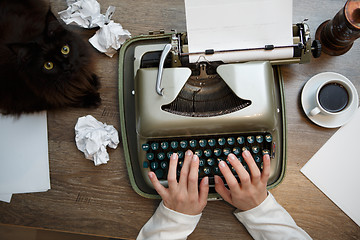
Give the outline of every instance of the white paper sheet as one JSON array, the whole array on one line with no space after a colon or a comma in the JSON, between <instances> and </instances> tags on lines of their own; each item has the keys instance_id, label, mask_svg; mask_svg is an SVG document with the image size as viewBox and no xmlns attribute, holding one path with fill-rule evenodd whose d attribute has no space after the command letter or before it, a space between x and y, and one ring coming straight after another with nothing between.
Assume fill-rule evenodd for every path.
<instances>
[{"instance_id":1,"label":"white paper sheet","mask_svg":"<svg viewBox=\"0 0 360 240\"><path fill-rule=\"evenodd\" d=\"M46 112L35 114L25 114L19 117L6 116L0 115L0 195L2 200L10 200L11 194L16 193L23 193L47 191L50 187L49 167L48 156L47 120Z\"/></svg>"},{"instance_id":2,"label":"white paper sheet","mask_svg":"<svg viewBox=\"0 0 360 240\"><path fill-rule=\"evenodd\" d=\"M185 0L185 4L187 28L189 52L203 52L208 49L221 50L252 48L263 47L267 45L281 46L293 44L292 23L292 0L226 0L222 1L214 0ZM293 48L286 48L284 49L276 49L268 51L262 50L249 51L209 55L204 56L194 55L190 55L190 62L196 62L203 57L210 61L222 60L226 62L257 60L284 59L293 57Z\"/></svg>"},{"instance_id":3,"label":"white paper sheet","mask_svg":"<svg viewBox=\"0 0 360 240\"><path fill-rule=\"evenodd\" d=\"M360 226L360 209L359 205L360 195L360 189L358 185L360 181L360 176L359 172L360 166L360 158L358 153L359 147L360 125L360 109L358 109L350 122L345 125L338 130L323 146L306 164L300 171L310 180L342 210L358 225Z\"/></svg>"}]
</instances>

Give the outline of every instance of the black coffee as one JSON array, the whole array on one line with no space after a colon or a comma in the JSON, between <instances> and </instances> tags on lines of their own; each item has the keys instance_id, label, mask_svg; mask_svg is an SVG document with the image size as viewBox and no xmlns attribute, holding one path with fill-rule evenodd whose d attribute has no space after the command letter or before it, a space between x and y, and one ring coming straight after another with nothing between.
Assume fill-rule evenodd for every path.
<instances>
[{"instance_id":1,"label":"black coffee","mask_svg":"<svg viewBox=\"0 0 360 240\"><path fill-rule=\"evenodd\" d=\"M335 113L340 111L344 109L347 105L349 100L349 96L347 91L343 85L336 83L330 83L325 85L324 85L319 92L319 94L318 98L321 105L324 109L330 112Z\"/></svg>"}]
</instances>

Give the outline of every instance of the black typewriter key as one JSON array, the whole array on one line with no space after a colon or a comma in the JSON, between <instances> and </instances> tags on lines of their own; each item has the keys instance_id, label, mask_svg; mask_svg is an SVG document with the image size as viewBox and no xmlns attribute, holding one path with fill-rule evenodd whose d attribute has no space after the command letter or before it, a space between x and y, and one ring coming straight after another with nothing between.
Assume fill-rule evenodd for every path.
<instances>
[{"instance_id":1,"label":"black typewriter key","mask_svg":"<svg viewBox=\"0 0 360 240\"><path fill-rule=\"evenodd\" d=\"M263 155L268 154L269 156L270 152L268 149L264 149L262 152Z\"/></svg>"},{"instance_id":2,"label":"black typewriter key","mask_svg":"<svg viewBox=\"0 0 360 240\"><path fill-rule=\"evenodd\" d=\"M213 158L209 158L207 159L207 163L209 166L213 166L215 164L215 160Z\"/></svg>"},{"instance_id":3,"label":"black typewriter key","mask_svg":"<svg viewBox=\"0 0 360 240\"><path fill-rule=\"evenodd\" d=\"M147 153L146 156L147 160L152 161L154 158L154 153Z\"/></svg>"},{"instance_id":4,"label":"black typewriter key","mask_svg":"<svg viewBox=\"0 0 360 240\"><path fill-rule=\"evenodd\" d=\"M169 152L166 154L168 159L170 159L173 154L173 152Z\"/></svg>"},{"instance_id":5,"label":"black typewriter key","mask_svg":"<svg viewBox=\"0 0 360 240\"><path fill-rule=\"evenodd\" d=\"M251 144L253 143L255 139L254 140L254 136L248 136L247 138L247 142Z\"/></svg>"},{"instance_id":6,"label":"black typewriter key","mask_svg":"<svg viewBox=\"0 0 360 240\"><path fill-rule=\"evenodd\" d=\"M262 135L258 135L257 137L256 135L256 140L258 143L262 143L263 141L263 136Z\"/></svg>"},{"instance_id":7,"label":"black typewriter key","mask_svg":"<svg viewBox=\"0 0 360 240\"><path fill-rule=\"evenodd\" d=\"M227 143L230 145L234 145L235 143L235 138L231 137L227 138Z\"/></svg>"},{"instance_id":8,"label":"black typewriter key","mask_svg":"<svg viewBox=\"0 0 360 240\"><path fill-rule=\"evenodd\" d=\"M199 166L202 167L206 164L205 163L204 159L199 159Z\"/></svg>"},{"instance_id":9,"label":"black typewriter key","mask_svg":"<svg viewBox=\"0 0 360 240\"><path fill-rule=\"evenodd\" d=\"M237 142L240 144L244 144L245 139L243 139L245 138L241 136L237 138Z\"/></svg>"},{"instance_id":10,"label":"black typewriter key","mask_svg":"<svg viewBox=\"0 0 360 240\"><path fill-rule=\"evenodd\" d=\"M255 155L254 158L254 159L256 163L260 163L261 161L261 159L259 155Z\"/></svg>"},{"instance_id":11,"label":"black typewriter key","mask_svg":"<svg viewBox=\"0 0 360 240\"><path fill-rule=\"evenodd\" d=\"M216 140L214 139L209 139L208 142L209 146L213 147L214 146L216 145Z\"/></svg>"},{"instance_id":12,"label":"black typewriter key","mask_svg":"<svg viewBox=\"0 0 360 240\"><path fill-rule=\"evenodd\" d=\"M178 154L178 158L184 158L184 152L182 151L178 151L177 154Z\"/></svg>"},{"instance_id":13,"label":"black typewriter key","mask_svg":"<svg viewBox=\"0 0 360 240\"><path fill-rule=\"evenodd\" d=\"M216 167L213 167L213 172L216 176L217 175L221 174L221 172L218 166L214 166Z\"/></svg>"},{"instance_id":14,"label":"black typewriter key","mask_svg":"<svg viewBox=\"0 0 360 240\"><path fill-rule=\"evenodd\" d=\"M153 170L157 169L159 165L158 162L151 162L150 164L150 168Z\"/></svg>"},{"instance_id":15,"label":"black typewriter key","mask_svg":"<svg viewBox=\"0 0 360 240\"><path fill-rule=\"evenodd\" d=\"M166 153L161 152L157 154L157 158L160 160L164 160L166 155L164 154Z\"/></svg>"},{"instance_id":16,"label":"black typewriter key","mask_svg":"<svg viewBox=\"0 0 360 240\"><path fill-rule=\"evenodd\" d=\"M150 145L148 144L142 144L142 148L144 151L148 151L150 149Z\"/></svg>"},{"instance_id":17,"label":"black typewriter key","mask_svg":"<svg viewBox=\"0 0 360 240\"><path fill-rule=\"evenodd\" d=\"M222 151L221 149L217 148L215 149L214 150L214 155L218 157L219 156L221 155Z\"/></svg>"},{"instance_id":18,"label":"black typewriter key","mask_svg":"<svg viewBox=\"0 0 360 240\"><path fill-rule=\"evenodd\" d=\"M241 153L241 149L238 147L234 147L233 150L233 154L238 155Z\"/></svg>"},{"instance_id":19,"label":"black typewriter key","mask_svg":"<svg viewBox=\"0 0 360 240\"><path fill-rule=\"evenodd\" d=\"M161 169L157 169L155 172L156 175L158 179L162 179L164 175L164 171Z\"/></svg>"},{"instance_id":20,"label":"black typewriter key","mask_svg":"<svg viewBox=\"0 0 360 240\"><path fill-rule=\"evenodd\" d=\"M242 148L242 151L244 151L248 150L249 152L249 147L245 146Z\"/></svg>"},{"instance_id":21,"label":"black typewriter key","mask_svg":"<svg viewBox=\"0 0 360 240\"><path fill-rule=\"evenodd\" d=\"M149 163L146 161L144 161L143 164L143 168L148 168L149 167Z\"/></svg>"},{"instance_id":22,"label":"black typewriter key","mask_svg":"<svg viewBox=\"0 0 360 240\"><path fill-rule=\"evenodd\" d=\"M168 167L168 163L166 161L162 161L160 164L160 167L163 169L167 169Z\"/></svg>"},{"instance_id":23,"label":"black typewriter key","mask_svg":"<svg viewBox=\"0 0 360 240\"><path fill-rule=\"evenodd\" d=\"M184 140L180 141L180 147L183 148L187 148L188 144L188 142Z\"/></svg>"},{"instance_id":24,"label":"black typewriter key","mask_svg":"<svg viewBox=\"0 0 360 240\"><path fill-rule=\"evenodd\" d=\"M161 144L160 145L163 150L164 150L168 149L169 145L169 143L167 142L161 142Z\"/></svg>"},{"instance_id":25,"label":"black typewriter key","mask_svg":"<svg viewBox=\"0 0 360 240\"><path fill-rule=\"evenodd\" d=\"M259 151L259 147L257 146L253 146L252 148L252 152L255 154L257 154Z\"/></svg>"},{"instance_id":26,"label":"black typewriter key","mask_svg":"<svg viewBox=\"0 0 360 240\"><path fill-rule=\"evenodd\" d=\"M173 149L176 149L178 146L180 144L176 141L172 141L170 144Z\"/></svg>"},{"instance_id":27,"label":"black typewriter key","mask_svg":"<svg viewBox=\"0 0 360 240\"><path fill-rule=\"evenodd\" d=\"M198 156L200 159L201 155L202 157L203 151L199 149L195 151L194 154Z\"/></svg>"},{"instance_id":28,"label":"black typewriter key","mask_svg":"<svg viewBox=\"0 0 360 240\"><path fill-rule=\"evenodd\" d=\"M206 175L209 175L211 173L211 169L208 167L204 167L204 170L203 170Z\"/></svg>"},{"instance_id":29,"label":"black typewriter key","mask_svg":"<svg viewBox=\"0 0 360 240\"><path fill-rule=\"evenodd\" d=\"M189 143L190 147L195 148L197 145L197 141L195 140L190 140Z\"/></svg>"},{"instance_id":30,"label":"black typewriter key","mask_svg":"<svg viewBox=\"0 0 360 240\"><path fill-rule=\"evenodd\" d=\"M199 139L199 143L200 147L205 147L207 145L207 141L205 139L201 139L200 141Z\"/></svg>"},{"instance_id":31,"label":"black typewriter key","mask_svg":"<svg viewBox=\"0 0 360 240\"><path fill-rule=\"evenodd\" d=\"M265 139L267 142L271 142L272 140L272 136L269 134L268 133L265 137Z\"/></svg>"},{"instance_id":32,"label":"black typewriter key","mask_svg":"<svg viewBox=\"0 0 360 240\"><path fill-rule=\"evenodd\" d=\"M218 140L218 144L221 146L225 145L226 141L225 138L219 138Z\"/></svg>"},{"instance_id":33,"label":"black typewriter key","mask_svg":"<svg viewBox=\"0 0 360 240\"><path fill-rule=\"evenodd\" d=\"M151 149L155 151L159 149L159 143L153 142L155 143L151 143Z\"/></svg>"},{"instance_id":34,"label":"black typewriter key","mask_svg":"<svg viewBox=\"0 0 360 240\"><path fill-rule=\"evenodd\" d=\"M204 156L206 157L210 157L212 155L212 151L210 149L206 149L205 151L204 149Z\"/></svg>"},{"instance_id":35,"label":"black typewriter key","mask_svg":"<svg viewBox=\"0 0 360 240\"><path fill-rule=\"evenodd\" d=\"M226 156L230 154L231 152L232 151L228 148L224 148L223 151L224 155Z\"/></svg>"}]
</instances>

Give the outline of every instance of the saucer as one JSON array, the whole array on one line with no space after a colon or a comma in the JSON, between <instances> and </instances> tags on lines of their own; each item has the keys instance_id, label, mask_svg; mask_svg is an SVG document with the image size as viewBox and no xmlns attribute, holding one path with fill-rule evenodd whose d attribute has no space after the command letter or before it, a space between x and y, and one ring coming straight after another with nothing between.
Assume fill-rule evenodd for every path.
<instances>
[{"instance_id":1,"label":"saucer","mask_svg":"<svg viewBox=\"0 0 360 240\"><path fill-rule=\"evenodd\" d=\"M337 73L331 72L324 72L316 75L309 79L302 89L301 100L303 110L307 117L313 122L318 125L322 127L329 128L336 128L341 126L347 123L351 118L354 113L357 109L359 104L359 99L357 91L351 81L342 75ZM354 94L354 102L350 105L348 110L341 114L336 115L332 116L325 115L320 113L312 117L309 113L316 105L314 100L316 93L317 89L321 84L330 79L339 79L344 81L348 83Z\"/></svg>"}]
</instances>

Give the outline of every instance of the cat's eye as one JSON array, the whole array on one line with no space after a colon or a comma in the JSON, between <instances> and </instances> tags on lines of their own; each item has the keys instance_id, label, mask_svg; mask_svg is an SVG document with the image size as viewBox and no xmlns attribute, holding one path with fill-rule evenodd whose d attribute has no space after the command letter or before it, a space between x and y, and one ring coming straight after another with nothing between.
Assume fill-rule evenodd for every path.
<instances>
[{"instance_id":1,"label":"cat's eye","mask_svg":"<svg viewBox=\"0 0 360 240\"><path fill-rule=\"evenodd\" d=\"M70 47L68 45L64 45L61 49L61 53L65 55L69 54L70 50Z\"/></svg>"},{"instance_id":2,"label":"cat's eye","mask_svg":"<svg viewBox=\"0 0 360 240\"><path fill-rule=\"evenodd\" d=\"M46 70L50 70L53 69L53 63L49 61L44 63L44 67Z\"/></svg>"}]
</instances>

